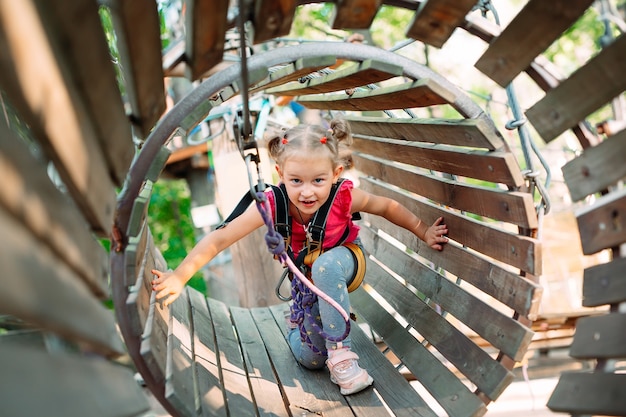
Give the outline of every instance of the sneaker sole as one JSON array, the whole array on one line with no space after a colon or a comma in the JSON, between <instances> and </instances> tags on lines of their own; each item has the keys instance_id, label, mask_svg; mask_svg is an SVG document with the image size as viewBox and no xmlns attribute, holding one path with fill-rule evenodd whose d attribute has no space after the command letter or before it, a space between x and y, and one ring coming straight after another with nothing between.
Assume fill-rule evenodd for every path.
<instances>
[{"instance_id":1,"label":"sneaker sole","mask_svg":"<svg viewBox=\"0 0 626 417\"><path fill-rule=\"evenodd\" d=\"M346 389L342 387L340 389L340 393L343 395L350 395L361 391L365 389L373 384L373 379L369 374L368 377L366 381L362 381L360 384L356 384L351 387L352 388Z\"/></svg>"}]
</instances>

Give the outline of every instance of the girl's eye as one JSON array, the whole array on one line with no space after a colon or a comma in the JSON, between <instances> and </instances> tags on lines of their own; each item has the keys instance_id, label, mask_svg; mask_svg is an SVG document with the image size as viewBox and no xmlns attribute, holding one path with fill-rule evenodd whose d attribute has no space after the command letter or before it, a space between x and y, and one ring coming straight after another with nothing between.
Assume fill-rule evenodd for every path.
<instances>
[{"instance_id":1,"label":"girl's eye","mask_svg":"<svg viewBox=\"0 0 626 417\"><path fill-rule=\"evenodd\" d=\"M291 182L294 184L299 184L301 181L298 179L291 179Z\"/></svg>"},{"instance_id":2,"label":"girl's eye","mask_svg":"<svg viewBox=\"0 0 626 417\"><path fill-rule=\"evenodd\" d=\"M317 178L313 181L317 184L319 184L323 182L325 180L321 178Z\"/></svg>"}]
</instances>

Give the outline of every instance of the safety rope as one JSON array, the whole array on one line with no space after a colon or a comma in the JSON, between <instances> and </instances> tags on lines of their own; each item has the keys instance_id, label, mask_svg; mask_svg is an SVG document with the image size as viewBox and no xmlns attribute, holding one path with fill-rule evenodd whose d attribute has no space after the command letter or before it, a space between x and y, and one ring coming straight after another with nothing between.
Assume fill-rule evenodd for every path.
<instances>
[{"instance_id":1,"label":"safety rope","mask_svg":"<svg viewBox=\"0 0 626 417\"><path fill-rule=\"evenodd\" d=\"M292 272L294 277L291 282L292 303L290 320L298 326L301 338L314 352L322 354L327 353L317 348L312 342L308 333L305 328L305 319L308 319L310 326L324 339L331 342L342 342L350 332L350 316L338 303L314 285L300 270L286 252L283 236L275 230L270 205L264 192L257 192L255 202L267 228L265 239L266 244L270 252ZM312 312L312 308L319 298L324 300L341 314L345 322L345 330L341 336L332 336L325 332L318 324Z\"/></svg>"}]
</instances>

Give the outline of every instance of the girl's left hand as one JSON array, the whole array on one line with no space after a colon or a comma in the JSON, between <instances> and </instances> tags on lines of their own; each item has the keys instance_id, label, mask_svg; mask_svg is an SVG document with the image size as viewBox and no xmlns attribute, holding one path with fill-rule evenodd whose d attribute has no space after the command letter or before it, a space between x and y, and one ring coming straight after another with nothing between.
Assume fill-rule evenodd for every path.
<instances>
[{"instance_id":1,"label":"girl's left hand","mask_svg":"<svg viewBox=\"0 0 626 417\"><path fill-rule=\"evenodd\" d=\"M439 217L427 230L425 234L424 241L432 248L436 250L443 250L443 244L448 243L448 239L446 236L448 232L447 226L443 223L443 217Z\"/></svg>"}]
</instances>

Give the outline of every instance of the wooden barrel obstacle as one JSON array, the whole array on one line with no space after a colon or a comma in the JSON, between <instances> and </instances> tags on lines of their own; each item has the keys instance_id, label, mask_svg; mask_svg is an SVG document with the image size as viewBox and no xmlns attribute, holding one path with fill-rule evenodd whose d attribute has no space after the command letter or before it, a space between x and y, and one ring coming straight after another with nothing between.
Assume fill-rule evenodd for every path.
<instances>
[{"instance_id":1,"label":"wooden barrel obstacle","mask_svg":"<svg viewBox=\"0 0 626 417\"><path fill-rule=\"evenodd\" d=\"M150 269L166 267L154 244L145 220L150 192L168 155L164 145L178 128L190 129L212 110L238 94L238 66L233 66L208 79L171 110L151 134L130 170L129 181L119 200L115 227L126 231L128 242L113 254L112 270L118 318L127 345L148 386L181 415L246 415L265 414L386 415L388 409L397 415L437 415L406 379L418 380L449 415L481 415L513 379L511 368L523 357L532 337L528 320L536 311L541 291L533 278L540 273L540 244L535 238L537 216L527 182L507 146L485 113L461 91L429 69L407 59L368 46L340 44L311 44L277 49L251 57L248 67L253 89L281 95L290 94L309 108L372 111L447 105L458 111L459 119L432 119L347 116L355 133L354 157L362 188L400 200L428 222L443 215L453 241L441 254L426 247L413 236L376 218L364 219L362 237L370 256L365 284L352 297L359 324L368 325L376 336L377 345L355 325L355 349L376 381L373 390L343 398L324 372L310 372L296 365L285 340L284 304L263 308L230 307L190 289L168 309L153 301ZM354 62L342 70L302 83L290 81L332 64L338 59ZM344 87L355 88L391 79L401 80L385 88L358 90L350 96L337 90ZM493 187L472 185L476 180L491 183ZM189 109L196 109L191 121Z\"/></svg>"},{"instance_id":2,"label":"wooden barrel obstacle","mask_svg":"<svg viewBox=\"0 0 626 417\"><path fill-rule=\"evenodd\" d=\"M116 310L126 345L152 392L173 415L221 415L227 406L236 411L277 405L256 401L284 393L282 410L325 410L326 414L373 415L386 403L397 414L433 414L406 384L405 372L388 372L400 359L449 415L480 415L510 380L511 364L523 354L529 335L527 325L535 310L540 290L533 282L540 262L531 207L526 203L517 220L502 220L500 214L478 212L481 219L501 219L487 225L459 213L473 213L464 197L466 177L503 185L488 191L502 199L501 212L510 212L523 199L533 202L517 166L489 119L466 97L437 76L412 64L405 75L414 82L396 88L418 95L432 89L461 114L459 122L413 120L397 126L395 119L373 120L357 115L352 126L364 125L358 135L356 160L366 186L398 193L425 216L444 210L453 241L441 258L430 260L446 277L422 266L428 250L375 219L366 219L363 233L371 253L370 281L354 296L360 323L368 323L387 347L384 361L366 335L356 330L365 366L375 370L376 386L369 396L338 398L324 377L302 378L283 346L269 352L281 335L279 307L243 310L188 292L189 302L166 311L150 306L148 289L142 289L142 273L150 262L165 267L143 224L150 188L167 156L162 135L180 125L186 131L215 104L207 102L209 91L199 91L157 128L130 173L132 186L120 197L112 239L121 251L110 256ZM133 154L131 123L137 138L147 137L164 108L162 78L184 68L191 79L216 71L208 89L220 92L222 102L238 92L233 73L222 73L215 68L222 56L220 36L196 36L206 30L227 30L226 2L196 1L189 14L186 48L172 48L162 57L158 37L158 20L153 3L107 1L114 15L130 100L130 118L123 109L94 3L76 0L54 9L46 2L4 2L1 7L3 54L1 77L3 91L18 115L14 119L26 121L32 137L59 171L66 195L50 183L42 165L4 125L0 151L3 178L19 178L0 187L2 229L8 233L0 253L5 270L0 301L2 313L14 315L98 355L113 357L125 350L112 316L97 301L108 296L107 256L91 235L106 237L113 214L116 187L121 186ZM432 45L443 45L457 26L491 43L478 68L503 86L524 70L548 93L526 113L546 142L571 127L585 148L597 143L582 119L624 91L623 35L565 81L551 74L539 53L588 8L592 1L552 2L548 8L532 0L503 31L468 13L474 2L464 2L461 8L447 8L445 1L396 2L400 7L419 9L408 35ZM52 410L66 416L101 415L143 415L149 406L128 372L108 362L78 354L50 355L52 334L30 331L5 334L0 340L2 368L0 409L10 415L33 415ZM548 405L558 411L624 415L621 374L611 366L624 355L613 330L620 327L620 257L614 250L615 261L589 271L585 292L588 305L612 304L612 313L584 328L572 354L600 360L596 373L564 377ZM623 242L620 211L621 193L617 192L579 216L585 251L598 250L597 237L609 248ZM286 82L318 69L314 64L276 55L276 61L258 65L253 85L267 89ZM465 299L478 307L484 290L488 303L499 298L506 313L489 312L507 325L481 320L486 328L468 328ZM594 183L598 167L609 168L611 180L623 164L602 162L622 152L617 139L587 154L597 165L580 168ZM342 57L384 73L378 57L360 49L312 54L308 58ZM253 20L260 41L285 34L285 27L257 17ZM457 137L458 142L435 145L414 132L418 143L405 142L404 132L417 129L441 140ZM199 25L195 16L205 3L217 8L214 25ZM397 272L389 277L385 267L423 271L419 283ZM337 8L337 28L353 14L347 1ZM368 26L380 3L372 1L359 17ZM27 91L53 91L61 101L41 101ZM531 251L503 253L512 239ZM378 229L406 243L407 250L398 250ZM472 331L484 337L490 348L473 347ZM407 163L395 159L411 151L426 156ZM518 35L527 30L529 18L541 41ZM576 395L592 386L600 393L589 401ZM246 349L248 340L269 340L264 349ZM290 25L294 8L274 8ZM255 10L259 17L276 5L263 0ZM511 179L481 177L502 168ZM42 74L35 56L46 58L48 72ZM70 379L58 380L59 369L73 369ZM587 234L583 226L616 225ZM507 223L518 229L507 232L493 226ZM589 195L609 184L595 185L580 195ZM256 326L238 325L236 339L232 324L254 321ZM39 376L37 385L25 370L36 370ZM26 385L33 401L21 401ZM366 106L368 92L352 110ZM516 257L534 260L529 264L517 265ZM440 178L439 172L460 175L456 178ZM427 329L415 314L429 318ZM483 135L488 138L482 146L473 143ZM393 380L395 391L379 382ZM492 242L493 252L479 253ZM390 300L383 308L373 301ZM26 45L31 54L17 54ZM405 179L418 175L415 185ZM431 165L441 160L449 165Z\"/></svg>"}]
</instances>

